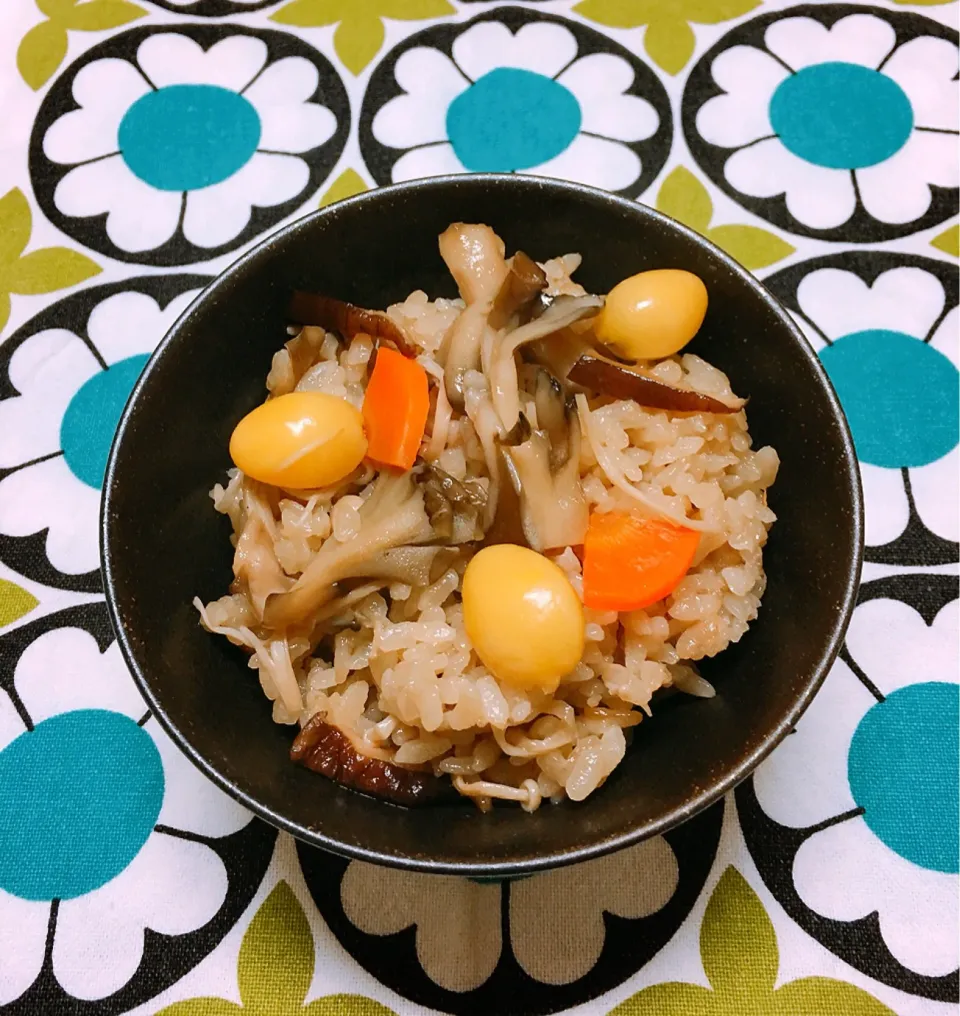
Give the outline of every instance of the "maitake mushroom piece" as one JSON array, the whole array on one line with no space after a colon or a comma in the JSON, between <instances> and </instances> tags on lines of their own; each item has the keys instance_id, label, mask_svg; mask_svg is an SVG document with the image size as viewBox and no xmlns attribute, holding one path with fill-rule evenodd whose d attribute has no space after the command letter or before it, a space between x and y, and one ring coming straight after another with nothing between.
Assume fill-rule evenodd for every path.
<instances>
[{"instance_id":1,"label":"maitake mushroom piece","mask_svg":"<svg viewBox=\"0 0 960 1016\"><path fill-rule=\"evenodd\" d=\"M538 380L537 405L538 429L532 429L524 414L520 414L518 424L504 440L504 454L509 466L510 481L519 497L521 523L525 541L532 549L542 552L549 549L582 545L590 517L581 484L579 468L581 437L579 422L575 412L564 405L562 391L554 379L542 372L542 381Z\"/></svg>"},{"instance_id":2,"label":"maitake mushroom piece","mask_svg":"<svg viewBox=\"0 0 960 1016\"><path fill-rule=\"evenodd\" d=\"M435 537L425 509L422 491L417 486L411 473L395 475L384 472L376 479L371 493L359 510L360 528L357 535L343 543L331 537L327 539L289 591L269 598L264 613L264 622L270 628L283 629L304 621L337 595L337 583L349 578L370 577L372 568L382 566L384 552L396 548L426 543Z\"/></svg>"},{"instance_id":3,"label":"maitake mushroom piece","mask_svg":"<svg viewBox=\"0 0 960 1016\"><path fill-rule=\"evenodd\" d=\"M427 466L421 482L426 510L437 540L445 545L457 545L473 541L478 535L477 530L482 531L488 492L485 484L475 479L458 480L435 465Z\"/></svg>"}]
</instances>

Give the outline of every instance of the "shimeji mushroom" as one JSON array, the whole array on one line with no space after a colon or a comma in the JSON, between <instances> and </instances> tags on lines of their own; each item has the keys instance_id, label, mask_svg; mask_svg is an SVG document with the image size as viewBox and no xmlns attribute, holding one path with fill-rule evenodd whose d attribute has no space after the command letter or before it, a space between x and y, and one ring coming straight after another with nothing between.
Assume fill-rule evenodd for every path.
<instances>
[{"instance_id":1,"label":"shimeji mushroom","mask_svg":"<svg viewBox=\"0 0 960 1016\"><path fill-rule=\"evenodd\" d=\"M439 240L440 252L456 283L466 306L454 323L446 340L445 381L447 396L454 407L462 410L464 403L463 380L467 371L478 369L481 361L481 349L489 324L488 320L494 302L510 270L504 258L504 244L489 226L455 223L441 234Z\"/></svg>"}]
</instances>

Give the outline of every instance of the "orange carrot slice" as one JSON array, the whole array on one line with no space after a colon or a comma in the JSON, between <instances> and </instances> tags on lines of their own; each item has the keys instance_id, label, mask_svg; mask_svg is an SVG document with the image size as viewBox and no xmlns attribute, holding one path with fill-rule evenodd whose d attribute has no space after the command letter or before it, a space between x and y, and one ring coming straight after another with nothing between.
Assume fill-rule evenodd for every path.
<instances>
[{"instance_id":1,"label":"orange carrot slice","mask_svg":"<svg viewBox=\"0 0 960 1016\"><path fill-rule=\"evenodd\" d=\"M367 457L378 464L408 469L413 466L422 440L429 411L429 390L427 374L420 364L385 346L377 350L375 363L365 394L362 412L368 445Z\"/></svg>"},{"instance_id":2,"label":"orange carrot slice","mask_svg":"<svg viewBox=\"0 0 960 1016\"><path fill-rule=\"evenodd\" d=\"M595 513L591 514L584 544L583 577L584 604L591 609L624 611L642 609L665 597L677 586L689 569L698 545L699 534L665 519L636 517L627 513Z\"/></svg>"}]
</instances>

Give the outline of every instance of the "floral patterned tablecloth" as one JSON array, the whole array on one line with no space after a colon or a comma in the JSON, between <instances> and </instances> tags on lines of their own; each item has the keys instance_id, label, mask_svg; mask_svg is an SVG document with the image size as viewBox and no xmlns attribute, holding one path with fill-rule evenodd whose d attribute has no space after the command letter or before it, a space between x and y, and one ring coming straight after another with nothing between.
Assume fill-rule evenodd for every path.
<instances>
[{"instance_id":1,"label":"floral patterned tablecloth","mask_svg":"<svg viewBox=\"0 0 960 1016\"><path fill-rule=\"evenodd\" d=\"M958 998L958 166L957 3L761 3L756 0L556 0L508 4L462 0L35 0L6 0L0 16L0 1014L97 1014L385 1016L390 1013L807 1016L956 1013ZM792 312L833 378L853 428L866 494L867 561L859 600L842 655L797 731L729 798L673 832L602 860L504 885L405 874L322 855L261 824L212 787L175 750L131 684L106 619L98 568L97 517L108 444L131 385L165 330L216 272L282 222L367 188L426 175L508 169L586 182L655 205L699 230L757 273Z\"/></svg>"}]
</instances>

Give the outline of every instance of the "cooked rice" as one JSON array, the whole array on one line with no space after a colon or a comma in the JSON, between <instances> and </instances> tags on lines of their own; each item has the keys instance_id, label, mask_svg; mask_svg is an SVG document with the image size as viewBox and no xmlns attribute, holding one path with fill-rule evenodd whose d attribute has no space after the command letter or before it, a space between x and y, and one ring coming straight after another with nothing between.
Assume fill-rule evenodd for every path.
<instances>
[{"instance_id":1,"label":"cooked rice","mask_svg":"<svg viewBox=\"0 0 960 1016\"><path fill-rule=\"evenodd\" d=\"M234 584L234 592L199 608L204 626L247 648L277 723L303 724L319 712L373 756L451 776L456 789L486 809L495 797L533 811L546 798L582 800L599 787L624 757L631 729L650 713L655 692L669 687L707 698L715 693L694 666L740 639L757 615L765 584L761 553L774 518L765 494L777 475L778 457L773 448L752 449L745 411L724 415L655 411L627 401L577 397L583 434L578 467L590 510L655 510L701 529L700 546L690 572L665 600L629 613L584 609L586 644L582 658L553 694L522 690L497 680L480 662L465 633L459 587L475 544L444 551L447 564L437 579L421 583L365 581L313 618L322 635L285 636L265 629L259 623L265 598L288 588L326 541L349 542L362 531L361 509L375 473L367 466L335 489L308 491L271 490L232 469L227 485L211 491L216 510L230 517L236 542L250 539L268 565ZM472 421L491 404L482 373L468 378L468 413L454 412L445 396L438 350L464 304L459 300L431 300L419 290L386 311L419 345L422 365L441 384L431 387L433 403L422 455L459 480L490 477L482 439ZM316 389L361 405L373 343L361 334L346 346L319 328L305 327L274 358L266 383L270 395ZM696 355L673 356L652 368L662 380L728 401L734 398L727 376ZM569 254L544 264L552 293L583 294L570 277L581 259ZM581 563L571 547L549 552L582 599Z\"/></svg>"}]
</instances>

